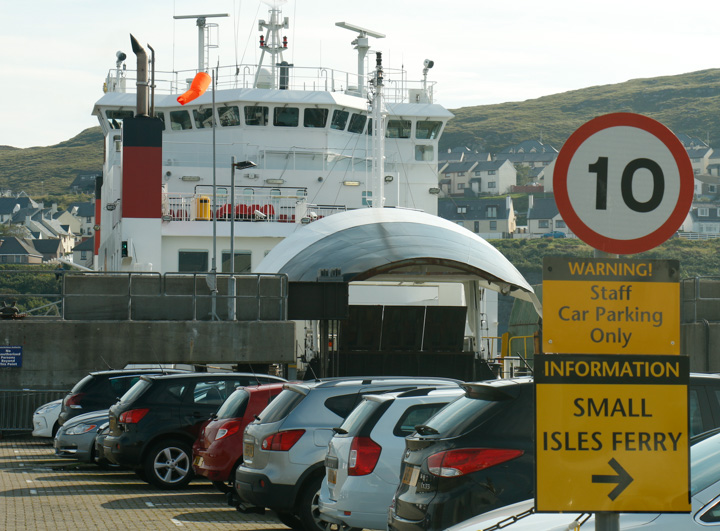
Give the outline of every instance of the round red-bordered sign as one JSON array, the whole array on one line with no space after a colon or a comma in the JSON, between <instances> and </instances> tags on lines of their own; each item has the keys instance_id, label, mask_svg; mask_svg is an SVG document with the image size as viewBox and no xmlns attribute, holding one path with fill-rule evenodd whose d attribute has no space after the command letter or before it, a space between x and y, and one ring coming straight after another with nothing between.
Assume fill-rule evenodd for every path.
<instances>
[{"instance_id":1,"label":"round red-bordered sign","mask_svg":"<svg viewBox=\"0 0 720 531\"><path fill-rule=\"evenodd\" d=\"M694 174L688 154L681 142L666 126L648 117L631 113L614 113L595 118L582 126L571 135L558 155L553 176L553 189L560 214L570 230L582 240L598 250L615 254L635 254L654 248L670 238L683 223L691 207L694 191Z\"/></svg>"}]
</instances>

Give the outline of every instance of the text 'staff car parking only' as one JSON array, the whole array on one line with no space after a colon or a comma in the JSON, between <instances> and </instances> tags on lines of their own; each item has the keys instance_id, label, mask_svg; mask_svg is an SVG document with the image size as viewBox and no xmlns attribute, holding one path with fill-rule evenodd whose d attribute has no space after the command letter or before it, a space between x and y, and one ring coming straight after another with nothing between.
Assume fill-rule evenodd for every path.
<instances>
[{"instance_id":1,"label":"text 'staff car parking only'","mask_svg":"<svg viewBox=\"0 0 720 531\"><path fill-rule=\"evenodd\" d=\"M163 376L143 376L109 411L109 434L103 434L103 456L115 464L135 469L143 479L161 488L171 489L185 486L193 478L192 461L192 446L199 433L202 423L211 416L237 387L285 380L273 376L242 373L219 372L215 373L194 373Z\"/></svg>"},{"instance_id":2,"label":"text 'staff car parking only'","mask_svg":"<svg viewBox=\"0 0 720 531\"><path fill-rule=\"evenodd\" d=\"M449 384L458 385L458 381L439 378L372 377L337 380L321 380L298 384L287 384L281 394L259 415L260 419L248 424L244 439L244 463L237 470L235 488L242 501L248 505L273 509L285 525L310 531L326 528L319 518L318 500L321 483L325 473L324 460L328 443L333 434L332 428L338 427L365 395L383 392L410 390L422 386Z\"/></svg>"},{"instance_id":3,"label":"text 'staff car parking only'","mask_svg":"<svg viewBox=\"0 0 720 531\"><path fill-rule=\"evenodd\" d=\"M463 395L463 389L457 388L423 388L405 392L367 396L351 413L330 441L325 461L326 475L321 488L319 505L322 519L334 524L344 523L347 527L365 529L386 529L387 510L399 482L399 470L405 447L405 437L413 433L416 425L424 424L428 419L450 402Z\"/></svg>"}]
</instances>

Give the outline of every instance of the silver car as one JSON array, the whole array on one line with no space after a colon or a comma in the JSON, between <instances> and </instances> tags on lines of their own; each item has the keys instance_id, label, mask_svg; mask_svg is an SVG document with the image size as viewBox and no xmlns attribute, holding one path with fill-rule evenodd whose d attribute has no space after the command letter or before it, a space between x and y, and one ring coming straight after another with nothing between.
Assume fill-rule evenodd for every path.
<instances>
[{"instance_id":1,"label":"silver car","mask_svg":"<svg viewBox=\"0 0 720 531\"><path fill-rule=\"evenodd\" d=\"M108 423L108 409L86 413L75 417L66 422L58 429L54 441L55 454L59 457L65 457L74 458L80 461L89 462L94 462L95 452L95 438L98 432L103 425Z\"/></svg>"},{"instance_id":2,"label":"silver car","mask_svg":"<svg viewBox=\"0 0 720 531\"><path fill-rule=\"evenodd\" d=\"M325 472L324 460L328 444L333 435L333 428L338 427L365 395L386 392L406 391L420 387L447 385L457 386L460 381L443 378L415 377L352 377L343 379L332 379L284 385L284 389L246 429L243 442L244 461L236 473L235 488L241 501L240 510L256 510L260 508L270 508L276 512L281 522L292 528L313 531L326 529L329 525L321 520L318 506L319 492Z\"/></svg>"}]
</instances>

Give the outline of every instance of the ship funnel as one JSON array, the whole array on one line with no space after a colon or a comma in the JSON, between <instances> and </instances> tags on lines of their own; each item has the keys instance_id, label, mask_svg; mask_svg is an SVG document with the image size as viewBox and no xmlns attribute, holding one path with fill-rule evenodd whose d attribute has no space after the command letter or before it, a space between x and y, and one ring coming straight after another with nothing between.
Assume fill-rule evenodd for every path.
<instances>
[{"instance_id":1,"label":"ship funnel","mask_svg":"<svg viewBox=\"0 0 720 531\"><path fill-rule=\"evenodd\" d=\"M130 34L132 49L137 58L137 103L136 116L148 116L148 95L149 91L148 76L148 57L147 53L132 34Z\"/></svg>"}]
</instances>

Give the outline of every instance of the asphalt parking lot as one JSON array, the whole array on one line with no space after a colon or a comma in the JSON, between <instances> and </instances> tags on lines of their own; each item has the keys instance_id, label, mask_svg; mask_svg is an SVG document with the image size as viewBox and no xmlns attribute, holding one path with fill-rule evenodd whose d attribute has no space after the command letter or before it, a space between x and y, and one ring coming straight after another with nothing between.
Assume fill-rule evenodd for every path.
<instances>
[{"instance_id":1,"label":"asphalt parking lot","mask_svg":"<svg viewBox=\"0 0 720 531\"><path fill-rule=\"evenodd\" d=\"M137 478L133 472L124 470L103 470L94 465L67 459L56 458L49 439L45 440L24 435L6 435L0 439L0 528L6 531L21 530L92 530L142 529L147 531L168 529L237 530L287 530L288 528L276 520L273 513L244 515L226 505L224 495L220 493L208 482L197 480L181 491L160 491Z\"/></svg>"}]
</instances>

